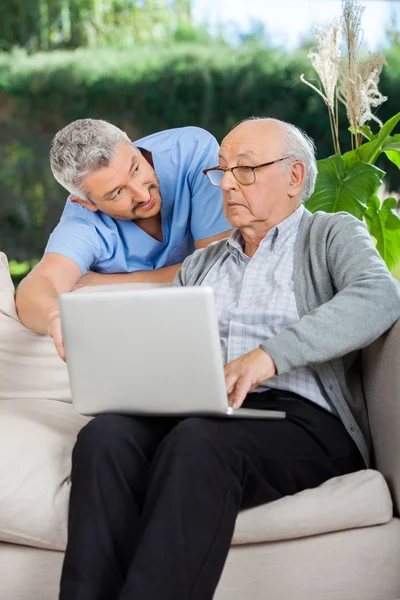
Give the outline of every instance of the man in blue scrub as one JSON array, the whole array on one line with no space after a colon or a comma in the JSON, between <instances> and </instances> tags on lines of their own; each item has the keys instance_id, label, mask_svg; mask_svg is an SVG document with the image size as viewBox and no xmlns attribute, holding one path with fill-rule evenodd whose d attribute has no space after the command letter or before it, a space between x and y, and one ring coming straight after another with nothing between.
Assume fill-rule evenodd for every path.
<instances>
[{"instance_id":1,"label":"man in blue scrub","mask_svg":"<svg viewBox=\"0 0 400 600\"><path fill-rule=\"evenodd\" d=\"M212 242L229 236L230 227L223 213L221 190L209 184L201 170L218 163L218 145L211 133L196 127L187 127L163 131L138 140L133 144L125 133L113 125L102 120L84 119L73 122L57 133L52 143L50 158L54 176L70 193L60 221L51 235L42 260L20 285L15 296L19 316L24 325L36 332L51 335L61 358L65 359L57 296L78 286L130 282L170 282L185 258L196 249L204 247Z\"/></svg>"}]
</instances>

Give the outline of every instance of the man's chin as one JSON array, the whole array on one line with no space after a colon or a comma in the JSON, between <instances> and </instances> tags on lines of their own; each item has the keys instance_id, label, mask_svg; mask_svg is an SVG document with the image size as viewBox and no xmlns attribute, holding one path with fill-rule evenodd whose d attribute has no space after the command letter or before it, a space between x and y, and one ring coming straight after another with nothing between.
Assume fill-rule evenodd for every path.
<instances>
[{"instance_id":1,"label":"man's chin","mask_svg":"<svg viewBox=\"0 0 400 600\"><path fill-rule=\"evenodd\" d=\"M244 227L249 223L246 221L240 216L229 214L230 215L226 215L228 221L230 225L233 229Z\"/></svg>"},{"instance_id":2,"label":"man's chin","mask_svg":"<svg viewBox=\"0 0 400 600\"><path fill-rule=\"evenodd\" d=\"M135 221L142 220L146 220L154 217L158 215L160 211L160 207L155 207L151 210L146 211L142 211L138 210L131 218L131 220Z\"/></svg>"},{"instance_id":3,"label":"man's chin","mask_svg":"<svg viewBox=\"0 0 400 600\"><path fill-rule=\"evenodd\" d=\"M141 220L150 219L148 218L154 217L157 213L159 211L156 211L155 214L148 214L144 216L138 215L139 214L132 215L131 213L128 215L118 215L107 213L107 217L108 216L115 220L124 221L129 222L127 221L135 222Z\"/></svg>"}]
</instances>

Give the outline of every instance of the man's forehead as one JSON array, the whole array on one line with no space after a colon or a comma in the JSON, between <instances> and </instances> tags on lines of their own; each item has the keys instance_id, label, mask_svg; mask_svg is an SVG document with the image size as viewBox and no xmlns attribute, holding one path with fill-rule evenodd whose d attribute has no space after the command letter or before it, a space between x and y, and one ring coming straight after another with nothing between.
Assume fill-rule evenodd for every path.
<instances>
[{"instance_id":1,"label":"man's forehead","mask_svg":"<svg viewBox=\"0 0 400 600\"><path fill-rule=\"evenodd\" d=\"M223 140L221 144L220 157L224 158L229 155L230 159L245 157L256 159L268 159L269 155L280 151L281 143L281 137L279 129L271 123L260 121L250 121L240 125L229 133Z\"/></svg>"},{"instance_id":2,"label":"man's forehead","mask_svg":"<svg viewBox=\"0 0 400 600\"><path fill-rule=\"evenodd\" d=\"M235 147L238 153L243 152L251 152L258 153L263 149L273 144L277 145L281 136L280 128L273 122L263 119L250 120L240 124L231 131L227 135L222 142L221 147Z\"/></svg>"},{"instance_id":3,"label":"man's forehead","mask_svg":"<svg viewBox=\"0 0 400 600\"><path fill-rule=\"evenodd\" d=\"M114 156L107 166L101 167L91 172L85 179L85 184L90 192L93 184L104 186L107 190L115 185L117 185L121 176L126 176L132 166L133 162L137 162L141 152L131 144L122 143L116 147Z\"/></svg>"},{"instance_id":4,"label":"man's forehead","mask_svg":"<svg viewBox=\"0 0 400 600\"><path fill-rule=\"evenodd\" d=\"M241 158L248 158L250 159L257 158L265 152L268 146L265 140L250 140L249 138L235 139L230 139L228 135L221 143L220 152L220 156L230 155L230 157Z\"/></svg>"},{"instance_id":5,"label":"man's forehead","mask_svg":"<svg viewBox=\"0 0 400 600\"><path fill-rule=\"evenodd\" d=\"M114 155L112 159L109 163L106 169L111 176L112 171L126 170L130 166L133 159L138 159L140 155L140 151L136 147L129 143L121 143L115 148Z\"/></svg>"}]
</instances>

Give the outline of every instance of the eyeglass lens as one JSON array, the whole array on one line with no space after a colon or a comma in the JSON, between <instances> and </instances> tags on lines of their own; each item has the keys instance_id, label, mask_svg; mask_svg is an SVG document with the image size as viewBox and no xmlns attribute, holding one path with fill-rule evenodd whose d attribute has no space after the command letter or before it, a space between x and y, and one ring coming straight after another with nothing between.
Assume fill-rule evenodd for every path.
<instances>
[{"instance_id":1,"label":"eyeglass lens","mask_svg":"<svg viewBox=\"0 0 400 600\"><path fill-rule=\"evenodd\" d=\"M246 185L250 184L254 182L254 173L252 168L246 167L236 167L233 169L233 173L238 182ZM221 182L225 172L221 169L217 169L208 172L207 174L211 183L216 186L219 186Z\"/></svg>"}]
</instances>

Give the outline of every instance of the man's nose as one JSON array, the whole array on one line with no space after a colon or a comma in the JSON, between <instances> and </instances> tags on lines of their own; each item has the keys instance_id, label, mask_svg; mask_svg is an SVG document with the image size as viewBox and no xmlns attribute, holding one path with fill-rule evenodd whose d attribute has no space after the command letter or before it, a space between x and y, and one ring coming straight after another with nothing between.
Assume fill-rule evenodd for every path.
<instances>
[{"instance_id":1,"label":"man's nose","mask_svg":"<svg viewBox=\"0 0 400 600\"><path fill-rule=\"evenodd\" d=\"M136 203L147 202L149 199L149 191L147 186L134 184L131 182L127 185L127 189Z\"/></svg>"},{"instance_id":2,"label":"man's nose","mask_svg":"<svg viewBox=\"0 0 400 600\"><path fill-rule=\"evenodd\" d=\"M232 171L225 171L222 178L220 185L221 189L224 191L228 191L232 189L237 189L238 183L233 174Z\"/></svg>"}]
</instances>

